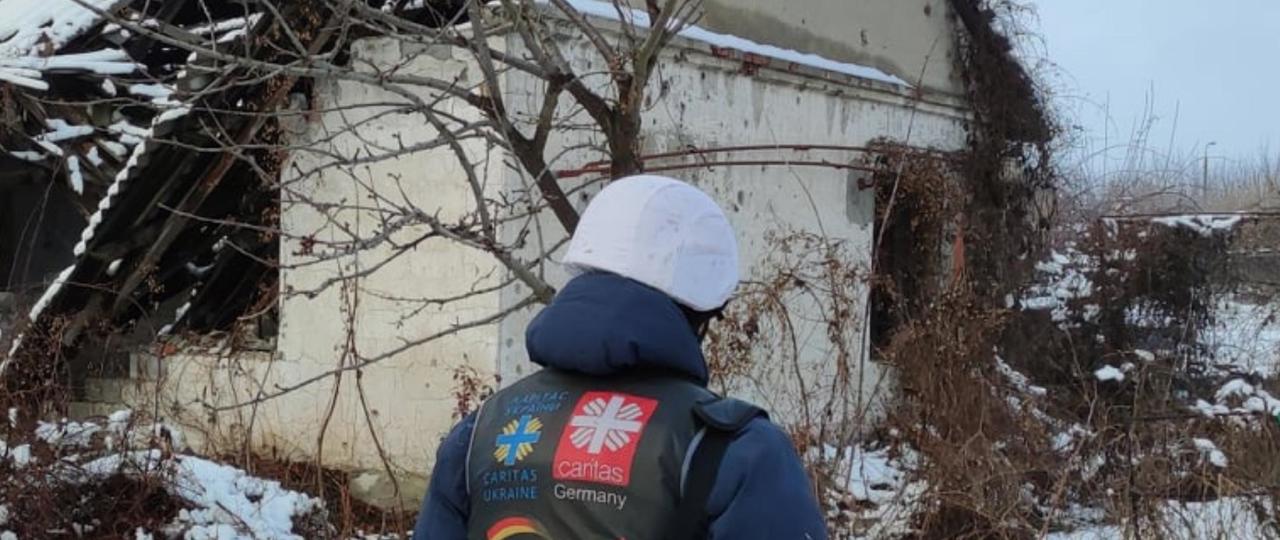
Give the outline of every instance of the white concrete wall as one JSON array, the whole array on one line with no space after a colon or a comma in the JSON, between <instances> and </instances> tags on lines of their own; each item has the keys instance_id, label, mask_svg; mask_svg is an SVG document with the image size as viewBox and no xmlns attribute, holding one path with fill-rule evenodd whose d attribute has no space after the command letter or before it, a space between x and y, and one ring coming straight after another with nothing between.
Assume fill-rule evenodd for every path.
<instances>
[{"instance_id":1,"label":"white concrete wall","mask_svg":"<svg viewBox=\"0 0 1280 540\"><path fill-rule=\"evenodd\" d=\"M873 66L913 83L921 81L923 86L932 90L959 94L962 89L954 70L955 47L954 26L946 0L704 0L704 14L698 24L716 31L737 35L783 47L810 52L843 61Z\"/></svg>"},{"instance_id":2,"label":"white concrete wall","mask_svg":"<svg viewBox=\"0 0 1280 540\"><path fill-rule=\"evenodd\" d=\"M206 406L226 406L248 401L358 361L350 351L369 359L451 328L454 324L492 315L499 307L498 293L481 294L411 314L422 303L404 298L439 298L491 286L499 277L492 257L444 238L430 238L396 259L390 243L323 261L327 243L374 237L384 230L377 208L395 205L414 208L447 222L474 207L474 198L460 166L449 149L422 151L360 165L325 168L351 158L386 152L436 138L424 117L395 111L393 105L406 99L374 85L348 81L321 81L315 108L324 111L295 133L297 147L285 176L281 216L281 318L277 354L233 355L190 351L167 359L159 393L166 417L197 432L208 431L215 446L238 443L227 439L225 425L252 426L256 448L288 459L309 460L322 452L327 466L378 471L384 467L373 434L397 470L424 475L441 437L453 423L455 369L469 366L484 380L493 381L498 332L492 327L466 330L408 350L364 369L358 382L355 371L345 371L340 380L330 377L255 406L211 415ZM364 40L353 47L353 61L371 71L405 61L399 72L451 79L468 72L466 62L450 58L451 49L404 50L393 40ZM397 230L390 238L402 246L427 233L426 226L414 225ZM476 109L446 101L436 106L461 118L477 118ZM482 160L487 148L477 141L462 143L473 159ZM343 276L357 276L350 280L323 286ZM424 90L419 95L427 101L436 98ZM317 241L307 254L306 238ZM421 497L420 489L407 495Z\"/></svg>"},{"instance_id":3,"label":"white concrete wall","mask_svg":"<svg viewBox=\"0 0 1280 540\"><path fill-rule=\"evenodd\" d=\"M366 359L450 328L454 324L490 315L499 307L497 294L478 295L408 316L418 302L392 300L387 297L435 298L455 295L494 283L494 261L484 253L443 238L433 238L357 281L358 289L348 292L347 306L355 302L355 346ZM383 447L399 466L423 471L440 435L451 426L454 404L453 379L456 368L468 365L490 380L498 339L491 328L466 331L416 347L365 370L363 377L365 397ZM397 204L418 209L448 222L475 207L473 195L461 167L449 149L443 148L376 162L357 169L353 178L345 168L302 180L285 191L281 222L286 232L336 240L350 239L338 226L301 199L303 195L314 201L344 201L370 207ZM331 287L313 298L287 294L282 307L279 349L283 363L297 363L298 375L331 369L339 365L347 331L341 287ZM329 428L324 451L336 464L377 468L379 461L352 376L344 379L335 418ZM340 156L397 149L436 137L426 120L417 114L385 114L326 143ZM403 63L399 73L454 79L465 85L468 63L449 57L451 49L405 51L393 40L366 40L352 51L356 61L383 67ZM341 272L351 275L384 263L392 249L384 245L332 263L283 270L282 285L286 291L309 289ZM333 388L326 382L277 407L296 411L282 427L302 440L313 437ZM321 90L322 107L340 107L405 101L392 93L363 83L333 82ZM331 111L311 124L306 139L322 140L332 133L387 112L388 107L366 107ZM365 238L382 229L372 211L347 211L339 220ZM309 263L312 257L297 255L300 244L294 240L281 243L282 263ZM479 118L478 110L447 100L440 107L461 118ZM305 153L296 156L292 168L305 170L329 158ZM398 244L427 233L425 226L412 226L393 235ZM478 161L485 155L485 147L477 141L464 141L469 154ZM437 97L420 89L423 100Z\"/></svg>"},{"instance_id":4,"label":"white concrete wall","mask_svg":"<svg viewBox=\"0 0 1280 540\"><path fill-rule=\"evenodd\" d=\"M954 69L956 50L954 15L947 0L702 0L698 25L716 32L743 37L758 42L815 54L841 61L871 66L936 92L963 94L961 81ZM645 10L646 2L641 0L625 0L632 8Z\"/></svg>"}]
</instances>

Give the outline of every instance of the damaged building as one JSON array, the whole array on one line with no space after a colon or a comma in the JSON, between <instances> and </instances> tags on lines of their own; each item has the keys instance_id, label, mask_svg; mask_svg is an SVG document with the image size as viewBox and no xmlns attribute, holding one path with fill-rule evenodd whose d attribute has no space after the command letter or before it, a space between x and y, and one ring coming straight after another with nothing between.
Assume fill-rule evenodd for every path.
<instances>
[{"instance_id":1,"label":"damaged building","mask_svg":"<svg viewBox=\"0 0 1280 540\"><path fill-rule=\"evenodd\" d=\"M0 279L6 350L3 376L10 389L59 399L72 415L104 415L128 405L183 427L196 446L255 450L353 471L391 472L406 498L418 497L436 444L458 415L491 389L533 370L523 351L523 327L568 275L557 263L571 216L618 166L586 103L619 84L601 50L643 42L653 10L576 0L570 13L543 2L495 2L480 10L460 3L370 2L337 19L319 3L2 0L0 8L23 17L0 19ZM876 141L893 141L939 159L966 146L973 112L957 61L960 38L984 20L954 2L815 2L706 2L695 25L682 27L657 53L634 149L643 168L687 178L724 204L740 238L745 280L759 280L787 261L787 237L834 239L845 262L870 274L876 211ZM867 361L866 312L850 317L839 332L828 332L823 300L796 294L783 300L794 315L789 366L763 359L726 389L777 410L783 422L855 409L870 415L891 390L886 367ZM805 411L796 391L831 393L836 382L853 380L828 361L839 346L851 350L857 383L822 412ZM582 76L565 80L546 73L527 35L540 32L536 42L562 55L562 67ZM865 306L870 285L851 285L852 300Z\"/></svg>"}]
</instances>

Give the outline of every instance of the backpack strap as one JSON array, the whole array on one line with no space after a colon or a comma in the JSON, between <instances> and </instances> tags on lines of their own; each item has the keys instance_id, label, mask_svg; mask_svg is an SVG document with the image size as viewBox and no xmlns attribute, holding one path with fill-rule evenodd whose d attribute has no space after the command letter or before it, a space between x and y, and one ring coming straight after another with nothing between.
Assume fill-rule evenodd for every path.
<instances>
[{"instance_id":1,"label":"backpack strap","mask_svg":"<svg viewBox=\"0 0 1280 540\"><path fill-rule=\"evenodd\" d=\"M695 404L693 412L702 427L692 441L682 469L681 480L681 496L674 519L670 522L667 535L663 537L674 540L696 540L705 538L709 521L706 508L711 491L715 483L723 457L730 443L743 428L754 418L765 415L764 410L747 402L729 398L716 398Z\"/></svg>"}]
</instances>

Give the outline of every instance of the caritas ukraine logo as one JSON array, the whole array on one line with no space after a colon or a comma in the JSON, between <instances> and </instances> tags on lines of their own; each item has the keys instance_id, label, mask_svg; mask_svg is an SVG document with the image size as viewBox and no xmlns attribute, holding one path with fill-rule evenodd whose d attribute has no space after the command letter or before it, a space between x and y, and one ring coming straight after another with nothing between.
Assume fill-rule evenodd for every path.
<instances>
[{"instance_id":1,"label":"caritas ukraine logo","mask_svg":"<svg viewBox=\"0 0 1280 540\"><path fill-rule=\"evenodd\" d=\"M636 449L644 428L658 404L656 400L609 392L587 392L578 401L568 425L563 431L553 460L553 477L557 480L581 481L622 486L629 485L631 469Z\"/></svg>"}]
</instances>

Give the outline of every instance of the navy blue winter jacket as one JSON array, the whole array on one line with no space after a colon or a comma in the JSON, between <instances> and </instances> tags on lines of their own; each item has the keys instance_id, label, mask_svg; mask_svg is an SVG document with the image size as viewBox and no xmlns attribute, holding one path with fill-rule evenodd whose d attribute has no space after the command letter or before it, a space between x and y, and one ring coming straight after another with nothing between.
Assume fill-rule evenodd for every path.
<instances>
[{"instance_id":1,"label":"navy blue winter jacket","mask_svg":"<svg viewBox=\"0 0 1280 540\"><path fill-rule=\"evenodd\" d=\"M678 306L665 295L640 283L613 275L596 273L574 278L534 320L526 332L526 346L532 361L542 366L595 375L615 375L639 368L677 370L705 383L709 373L698 341ZM738 432L726 451L706 508L711 519L710 538L716 540L758 540L826 539L825 524L799 458L787 435L767 419L759 416ZM428 491L413 536L414 540L465 540L469 507L464 467L475 416L464 419L451 431L439 449Z\"/></svg>"}]
</instances>

